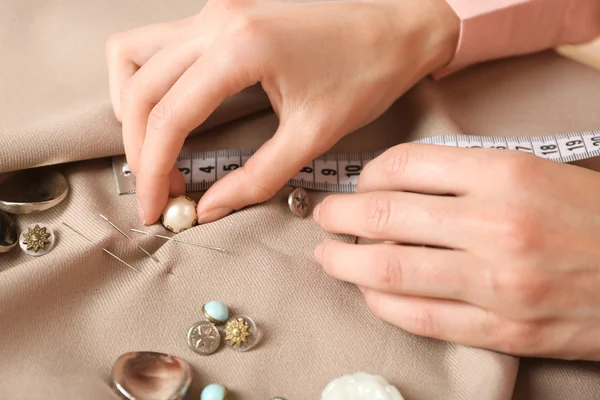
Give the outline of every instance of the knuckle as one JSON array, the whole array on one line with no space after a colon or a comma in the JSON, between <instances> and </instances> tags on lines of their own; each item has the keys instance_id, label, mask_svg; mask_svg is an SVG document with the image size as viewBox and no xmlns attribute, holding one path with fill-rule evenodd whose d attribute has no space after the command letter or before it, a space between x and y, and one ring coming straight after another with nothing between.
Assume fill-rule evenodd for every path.
<instances>
[{"instance_id":1,"label":"knuckle","mask_svg":"<svg viewBox=\"0 0 600 400\"><path fill-rule=\"evenodd\" d=\"M393 175L403 175L407 169L408 164L411 145L402 145L396 146L392 148L384 163L384 172Z\"/></svg>"},{"instance_id":2,"label":"knuckle","mask_svg":"<svg viewBox=\"0 0 600 400\"><path fill-rule=\"evenodd\" d=\"M232 176L236 176L240 184L243 187L247 188L247 193L250 199L254 204L261 203L270 199L277 193L276 189L268 186L263 183L263 179L254 172L254 170L246 166L236 169L240 172L237 174L232 174Z\"/></svg>"},{"instance_id":3,"label":"knuckle","mask_svg":"<svg viewBox=\"0 0 600 400\"><path fill-rule=\"evenodd\" d=\"M534 166L533 164L536 160L533 155L518 151L514 151L516 152L504 153L503 156L495 160L495 173L499 173L504 182L513 187L523 187L529 184L531 180L530 176L531 176L530 172Z\"/></svg>"},{"instance_id":4,"label":"knuckle","mask_svg":"<svg viewBox=\"0 0 600 400\"><path fill-rule=\"evenodd\" d=\"M403 284L403 269L401 263L398 258L384 251L377 251L373 253L375 281L379 283L384 289L388 289L397 288Z\"/></svg>"},{"instance_id":5,"label":"knuckle","mask_svg":"<svg viewBox=\"0 0 600 400\"><path fill-rule=\"evenodd\" d=\"M128 99L135 98L135 97L139 91L139 86L136 81L133 77L131 77L124 83L121 89L121 98L124 99Z\"/></svg>"},{"instance_id":6,"label":"knuckle","mask_svg":"<svg viewBox=\"0 0 600 400\"><path fill-rule=\"evenodd\" d=\"M264 37L265 29L264 21L260 18L255 16L244 14L240 14L233 18L226 28L230 38L233 38L236 42L240 42L254 41L259 38Z\"/></svg>"},{"instance_id":7,"label":"knuckle","mask_svg":"<svg viewBox=\"0 0 600 400\"><path fill-rule=\"evenodd\" d=\"M122 54L123 54L125 45L126 39L125 33L117 33L112 35L107 39L105 47L106 53L109 58L113 58Z\"/></svg>"},{"instance_id":8,"label":"knuckle","mask_svg":"<svg viewBox=\"0 0 600 400\"><path fill-rule=\"evenodd\" d=\"M540 225L539 212L524 202L517 203L513 201L509 201L501 204L497 202L488 203L488 208L475 213L477 220L484 223L484 232L486 236L494 240L497 248L502 250L503 253L515 256L527 256L535 254L544 243L544 235Z\"/></svg>"},{"instance_id":9,"label":"knuckle","mask_svg":"<svg viewBox=\"0 0 600 400\"><path fill-rule=\"evenodd\" d=\"M375 234L383 232L389 224L391 219L391 210L392 206L390 198L383 194L371 194L367 200L366 211L366 229L368 233Z\"/></svg>"},{"instance_id":10,"label":"knuckle","mask_svg":"<svg viewBox=\"0 0 600 400\"><path fill-rule=\"evenodd\" d=\"M421 307L420 309L416 309L408 315L407 325L407 329L413 333L421 336L432 337L440 336L442 332L442 327L439 321L435 318L430 309L426 307Z\"/></svg>"},{"instance_id":11,"label":"knuckle","mask_svg":"<svg viewBox=\"0 0 600 400\"><path fill-rule=\"evenodd\" d=\"M207 6L216 7L229 11L234 11L238 10L242 8L249 3L249 0L210 0L207 2Z\"/></svg>"},{"instance_id":12,"label":"knuckle","mask_svg":"<svg viewBox=\"0 0 600 400\"><path fill-rule=\"evenodd\" d=\"M534 252L541 245L542 235L539 230L538 223L535 212L528 207L507 207L499 214L500 220L496 221L497 231L494 235L501 239L502 246L506 252L518 255Z\"/></svg>"},{"instance_id":13,"label":"knuckle","mask_svg":"<svg viewBox=\"0 0 600 400\"><path fill-rule=\"evenodd\" d=\"M512 267L491 272L488 280L491 291L496 295L496 298L501 299L504 304L520 315L526 315L528 311L535 308L543 298L547 290L545 283L540 279L540 275L537 270L530 268L516 268Z\"/></svg>"},{"instance_id":14,"label":"knuckle","mask_svg":"<svg viewBox=\"0 0 600 400\"><path fill-rule=\"evenodd\" d=\"M165 130L167 127L172 125L175 120L174 115L173 108L169 106L163 102L159 102L152 110L149 115L147 124L149 130L159 130L157 131Z\"/></svg>"},{"instance_id":15,"label":"knuckle","mask_svg":"<svg viewBox=\"0 0 600 400\"><path fill-rule=\"evenodd\" d=\"M153 88L146 79L141 77L141 75L136 74L129 78L123 85L120 90L121 103L127 106L136 105L152 106L154 102L152 98ZM159 110L158 112L164 113L166 110Z\"/></svg>"},{"instance_id":16,"label":"knuckle","mask_svg":"<svg viewBox=\"0 0 600 400\"><path fill-rule=\"evenodd\" d=\"M400 316L395 312L385 300L382 295L377 292L368 290L365 294L365 299L369 309L373 314L383 320L392 321L394 325L398 325L403 329L416 335L428 337L442 337L444 333L444 323L433 313L431 308L427 306L421 305L413 307L405 313Z\"/></svg>"},{"instance_id":17,"label":"knuckle","mask_svg":"<svg viewBox=\"0 0 600 400\"><path fill-rule=\"evenodd\" d=\"M540 337L540 331L536 324L510 321L505 321L501 324L498 324L495 330L497 346L502 353L517 355L523 353L523 351L532 348L538 344Z\"/></svg>"}]
</instances>

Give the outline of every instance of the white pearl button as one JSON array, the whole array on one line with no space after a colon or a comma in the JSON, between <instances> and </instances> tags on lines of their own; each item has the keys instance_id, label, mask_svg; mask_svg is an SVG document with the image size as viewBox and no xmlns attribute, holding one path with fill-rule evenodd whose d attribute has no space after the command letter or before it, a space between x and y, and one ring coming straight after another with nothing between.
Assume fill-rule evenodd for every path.
<instances>
[{"instance_id":1,"label":"white pearl button","mask_svg":"<svg viewBox=\"0 0 600 400\"><path fill-rule=\"evenodd\" d=\"M196 202L188 197L183 195L169 198L161 216L161 222L170 232L178 233L197 225L197 217Z\"/></svg>"},{"instance_id":2,"label":"white pearl button","mask_svg":"<svg viewBox=\"0 0 600 400\"><path fill-rule=\"evenodd\" d=\"M322 393L321 400L371 400L375 399L380 400L404 400L397 388L387 382L385 378L377 375L373 375L361 372L353 375L345 375L330 382L326 387Z\"/></svg>"}]
</instances>

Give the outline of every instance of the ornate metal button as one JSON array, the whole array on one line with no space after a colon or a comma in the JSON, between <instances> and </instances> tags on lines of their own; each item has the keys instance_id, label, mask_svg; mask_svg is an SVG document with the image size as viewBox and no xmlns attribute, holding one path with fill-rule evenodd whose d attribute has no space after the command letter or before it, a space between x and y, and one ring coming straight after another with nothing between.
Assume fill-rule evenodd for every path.
<instances>
[{"instance_id":1,"label":"ornate metal button","mask_svg":"<svg viewBox=\"0 0 600 400\"><path fill-rule=\"evenodd\" d=\"M33 256L41 256L46 254L52 250L54 246L55 240L54 232L50 229L40 224L34 224L27 227L20 235L19 244L22 250L27 254Z\"/></svg>"},{"instance_id":2,"label":"ornate metal button","mask_svg":"<svg viewBox=\"0 0 600 400\"><path fill-rule=\"evenodd\" d=\"M200 321L191 326L188 331L187 338L188 344L191 349L196 352L203 355L209 355L214 353L219 348L221 341L221 336L220 332L216 326L210 322L206 321Z\"/></svg>"},{"instance_id":3,"label":"ornate metal button","mask_svg":"<svg viewBox=\"0 0 600 400\"><path fill-rule=\"evenodd\" d=\"M321 400L358 400L367 399L390 400L404 400L397 388L387 382L385 378L377 375L373 375L361 372L356 374L343 376L332 381L328 384L322 393Z\"/></svg>"},{"instance_id":4,"label":"ornate metal button","mask_svg":"<svg viewBox=\"0 0 600 400\"><path fill-rule=\"evenodd\" d=\"M289 194L288 199L288 205L291 212L295 215L299 217L304 218L308 213L310 205L309 201L308 194L304 189L300 188L296 188Z\"/></svg>"},{"instance_id":5,"label":"ornate metal button","mask_svg":"<svg viewBox=\"0 0 600 400\"><path fill-rule=\"evenodd\" d=\"M256 325L252 319L246 316L234 316L228 320L225 329L225 340L232 349L242 352L249 350L255 346L258 342L260 333Z\"/></svg>"},{"instance_id":6,"label":"ornate metal button","mask_svg":"<svg viewBox=\"0 0 600 400\"><path fill-rule=\"evenodd\" d=\"M65 199L69 190L68 184L63 175L56 171L50 169L40 168L21 171L16 173L0 184L0 209L12 214L26 214L43 211L53 207L57 205Z\"/></svg>"},{"instance_id":7,"label":"ornate metal button","mask_svg":"<svg viewBox=\"0 0 600 400\"><path fill-rule=\"evenodd\" d=\"M169 199L161 215L161 222L165 228L174 233L179 233L196 226L198 222L197 217L197 205L194 200L186 196L174 196Z\"/></svg>"},{"instance_id":8,"label":"ornate metal button","mask_svg":"<svg viewBox=\"0 0 600 400\"><path fill-rule=\"evenodd\" d=\"M211 301L202 306L202 312L206 319L211 322L219 325L223 324L227 321L229 317L229 313L228 308L225 304L219 301Z\"/></svg>"},{"instance_id":9,"label":"ornate metal button","mask_svg":"<svg viewBox=\"0 0 600 400\"><path fill-rule=\"evenodd\" d=\"M18 240L18 230L17 226L11 216L5 212L0 210L0 253L5 253L12 250L17 246Z\"/></svg>"},{"instance_id":10,"label":"ornate metal button","mask_svg":"<svg viewBox=\"0 0 600 400\"><path fill-rule=\"evenodd\" d=\"M177 400L186 396L191 380L191 370L188 364L180 358L165 354L153 352L132 352L120 356L113 367L112 379L114 390L124 398L130 400Z\"/></svg>"},{"instance_id":11,"label":"ornate metal button","mask_svg":"<svg viewBox=\"0 0 600 400\"><path fill-rule=\"evenodd\" d=\"M204 388L200 396L200 400L227 400L228 391L226 387L222 385L218 384L210 384Z\"/></svg>"}]
</instances>

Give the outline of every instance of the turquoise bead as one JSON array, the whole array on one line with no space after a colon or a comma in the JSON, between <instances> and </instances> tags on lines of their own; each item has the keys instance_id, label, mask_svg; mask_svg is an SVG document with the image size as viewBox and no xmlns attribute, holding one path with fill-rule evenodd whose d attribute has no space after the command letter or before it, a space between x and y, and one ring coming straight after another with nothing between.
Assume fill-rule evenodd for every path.
<instances>
[{"instance_id":1,"label":"turquoise bead","mask_svg":"<svg viewBox=\"0 0 600 400\"><path fill-rule=\"evenodd\" d=\"M204 388L201 394L200 400L225 400L227 395L227 389L223 385L215 384L210 384Z\"/></svg>"},{"instance_id":2,"label":"turquoise bead","mask_svg":"<svg viewBox=\"0 0 600 400\"><path fill-rule=\"evenodd\" d=\"M225 323L229 319L229 314L228 307L223 303L219 301L210 301L204 305L202 310L205 317L211 322L219 324Z\"/></svg>"}]
</instances>

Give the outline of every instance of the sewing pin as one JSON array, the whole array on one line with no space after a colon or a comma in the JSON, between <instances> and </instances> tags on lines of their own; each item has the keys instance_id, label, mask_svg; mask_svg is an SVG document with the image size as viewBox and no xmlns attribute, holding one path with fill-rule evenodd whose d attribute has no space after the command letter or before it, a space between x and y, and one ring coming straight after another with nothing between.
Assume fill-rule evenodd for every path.
<instances>
[{"instance_id":1,"label":"sewing pin","mask_svg":"<svg viewBox=\"0 0 600 400\"><path fill-rule=\"evenodd\" d=\"M138 244L130 237L113 223L107 219L104 215L100 214L99 214L101 218L102 218L107 222L120 233L128 239L133 243L142 251L158 263L160 263L160 261L154 256L147 251Z\"/></svg>"},{"instance_id":2,"label":"sewing pin","mask_svg":"<svg viewBox=\"0 0 600 400\"><path fill-rule=\"evenodd\" d=\"M200 244L187 241L158 234L154 234L155 236L163 239L170 240L180 243L186 244L198 247L214 250L222 252L225 252L226 250L222 248L203 245ZM151 233L150 233L135 229L129 229L134 232L139 233L146 235L151 235Z\"/></svg>"},{"instance_id":3,"label":"sewing pin","mask_svg":"<svg viewBox=\"0 0 600 400\"><path fill-rule=\"evenodd\" d=\"M133 267L123 260L114 254L109 251L105 248L103 248L103 251L110 255L128 267L140 273L142 272ZM64 222L61 223L71 230L91 243L93 243L93 241L75 228Z\"/></svg>"},{"instance_id":4,"label":"sewing pin","mask_svg":"<svg viewBox=\"0 0 600 400\"><path fill-rule=\"evenodd\" d=\"M82 233L78 230L68 224L64 222L61 223L71 230L76 233L83 238L91 243L93 243L93 241L87 237Z\"/></svg>"},{"instance_id":5,"label":"sewing pin","mask_svg":"<svg viewBox=\"0 0 600 400\"><path fill-rule=\"evenodd\" d=\"M123 260L109 251L105 248L102 250L116 259L130 268L138 272L139 273L141 273L142 272L133 267Z\"/></svg>"}]
</instances>

